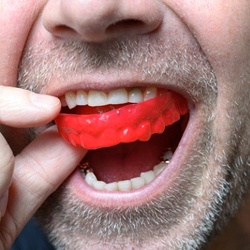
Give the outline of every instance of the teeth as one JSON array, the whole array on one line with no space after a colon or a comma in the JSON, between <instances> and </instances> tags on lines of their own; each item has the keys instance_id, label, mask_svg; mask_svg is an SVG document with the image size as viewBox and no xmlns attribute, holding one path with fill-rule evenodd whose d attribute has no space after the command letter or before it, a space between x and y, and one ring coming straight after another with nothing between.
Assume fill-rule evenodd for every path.
<instances>
[{"instance_id":1,"label":"teeth","mask_svg":"<svg viewBox=\"0 0 250 250\"><path fill-rule=\"evenodd\" d=\"M154 172L156 175L156 176L160 174L164 169L166 167L166 163L161 163L157 165L154 167Z\"/></svg>"},{"instance_id":2,"label":"teeth","mask_svg":"<svg viewBox=\"0 0 250 250\"><path fill-rule=\"evenodd\" d=\"M109 183L105 185L104 189L108 191L117 191L118 189L118 183L116 182L112 182L114 183Z\"/></svg>"},{"instance_id":3,"label":"teeth","mask_svg":"<svg viewBox=\"0 0 250 250\"><path fill-rule=\"evenodd\" d=\"M76 96L74 92L69 92L65 94L65 99L66 103L70 109L74 108L76 106L76 102L75 99L76 101Z\"/></svg>"},{"instance_id":4,"label":"teeth","mask_svg":"<svg viewBox=\"0 0 250 250\"><path fill-rule=\"evenodd\" d=\"M86 92L81 90L77 92L76 99L76 105L87 105L88 103L88 96Z\"/></svg>"},{"instance_id":5,"label":"teeth","mask_svg":"<svg viewBox=\"0 0 250 250\"><path fill-rule=\"evenodd\" d=\"M95 185L94 184L97 180L96 175L95 177L94 173L90 172L88 172L85 177L85 181L91 186Z\"/></svg>"},{"instance_id":6,"label":"teeth","mask_svg":"<svg viewBox=\"0 0 250 250\"><path fill-rule=\"evenodd\" d=\"M119 181L118 184L118 190L121 191L130 191L132 187L131 182L130 180L126 180L124 181Z\"/></svg>"},{"instance_id":7,"label":"teeth","mask_svg":"<svg viewBox=\"0 0 250 250\"><path fill-rule=\"evenodd\" d=\"M101 181L97 181L93 183L93 187L98 190L103 190L106 184L105 182Z\"/></svg>"},{"instance_id":8,"label":"teeth","mask_svg":"<svg viewBox=\"0 0 250 250\"><path fill-rule=\"evenodd\" d=\"M142 187L145 186L146 182L145 181L142 177L137 177L135 178L134 178L130 180L132 187L132 189L137 189Z\"/></svg>"},{"instance_id":9,"label":"teeth","mask_svg":"<svg viewBox=\"0 0 250 250\"><path fill-rule=\"evenodd\" d=\"M128 95L126 89L122 88L123 89L112 90L114 91L109 92L108 97L108 103L111 104L120 104L127 103L128 101Z\"/></svg>"},{"instance_id":10,"label":"teeth","mask_svg":"<svg viewBox=\"0 0 250 250\"><path fill-rule=\"evenodd\" d=\"M89 172L83 175L87 184L95 189L99 190L112 191L129 191L141 188L153 181L156 177L158 175L165 169L168 164L164 163L159 163L161 164L156 165L153 170L146 172L141 173L140 177L137 177L130 180L126 180L117 182L109 183L108 184L102 181L98 181L94 173L93 172Z\"/></svg>"},{"instance_id":11,"label":"teeth","mask_svg":"<svg viewBox=\"0 0 250 250\"><path fill-rule=\"evenodd\" d=\"M134 103L138 103L157 97L157 88L153 87L148 87L143 90L139 88L126 89L124 88L113 90L107 93L108 92L89 90L91 91L85 91L81 90L73 92L74 91L67 92L64 97L61 98L62 104L63 106L67 105L71 109L78 105L81 106L85 105L94 106L104 106L110 104L117 104Z\"/></svg>"},{"instance_id":12,"label":"teeth","mask_svg":"<svg viewBox=\"0 0 250 250\"><path fill-rule=\"evenodd\" d=\"M141 90L139 88L135 88L131 90L130 89L129 96L129 102L132 103L139 103L143 101L144 101L144 100Z\"/></svg>"},{"instance_id":13,"label":"teeth","mask_svg":"<svg viewBox=\"0 0 250 250\"><path fill-rule=\"evenodd\" d=\"M91 106L103 106L108 104L108 100L107 96L104 92L96 91L89 91L88 96L88 105Z\"/></svg>"},{"instance_id":14,"label":"teeth","mask_svg":"<svg viewBox=\"0 0 250 250\"><path fill-rule=\"evenodd\" d=\"M144 179L146 184L148 184L153 180L155 179L156 175L154 172L154 171L151 170L151 171L141 173L141 177Z\"/></svg>"},{"instance_id":15,"label":"teeth","mask_svg":"<svg viewBox=\"0 0 250 250\"><path fill-rule=\"evenodd\" d=\"M154 87L148 87L144 93L144 101L154 98L157 94L157 89Z\"/></svg>"},{"instance_id":16,"label":"teeth","mask_svg":"<svg viewBox=\"0 0 250 250\"><path fill-rule=\"evenodd\" d=\"M171 159L173 155L173 152L170 150L167 151L163 154L162 159L165 163L169 163L169 162Z\"/></svg>"}]
</instances>

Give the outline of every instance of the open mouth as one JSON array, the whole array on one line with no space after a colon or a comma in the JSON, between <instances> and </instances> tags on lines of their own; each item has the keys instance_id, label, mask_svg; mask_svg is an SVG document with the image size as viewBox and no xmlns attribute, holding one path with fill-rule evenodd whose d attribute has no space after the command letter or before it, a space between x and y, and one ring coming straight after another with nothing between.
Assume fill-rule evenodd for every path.
<instances>
[{"instance_id":1,"label":"open mouth","mask_svg":"<svg viewBox=\"0 0 250 250\"><path fill-rule=\"evenodd\" d=\"M109 92L97 91L85 91L81 90L68 92L61 98L63 105L61 113L55 120L59 131L63 138L72 144L79 147L83 147L89 150L87 154L79 165L79 171L87 186L99 192L108 192L112 193L117 192L123 193L139 190L149 185L167 168L187 126L189 115L187 100L180 95L172 91L153 87L126 88L113 90Z\"/></svg>"}]
</instances>

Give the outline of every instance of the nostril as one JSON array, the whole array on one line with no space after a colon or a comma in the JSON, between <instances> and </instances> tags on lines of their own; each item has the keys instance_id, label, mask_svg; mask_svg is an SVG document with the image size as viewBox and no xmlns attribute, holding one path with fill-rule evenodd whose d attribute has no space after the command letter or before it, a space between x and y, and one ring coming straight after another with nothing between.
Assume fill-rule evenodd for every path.
<instances>
[{"instance_id":1,"label":"nostril","mask_svg":"<svg viewBox=\"0 0 250 250\"><path fill-rule=\"evenodd\" d=\"M73 33L74 31L72 28L66 25L58 25L56 26L55 26L53 31L55 34L66 33Z\"/></svg>"},{"instance_id":2,"label":"nostril","mask_svg":"<svg viewBox=\"0 0 250 250\"><path fill-rule=\"evenodd\" d=\"M95 26L93 24L92 29L87 29L81 30L82 27L77 27L73 28L67 25L63 24L55 25L52 29L53 34L59 37L65 37L79 39L82 35L84 36L86 40L97 41L105 40L105 36L110 37L110 38L114 36L114 34L119 35L125 34L129 34L131 35L135 33L144 33L147 26L143 21L134 19L125 19L110 24L110 25L105 26L107 27L102 29L103 25ZM96 40L97 33L99 38L97 39ZM99 31L98 28L102 28ZM91 27L91 24L88 26ZM102 33L102 38L101 36Z\"/></svg>"},{"instance_id":3,"label":"nostril","mask_svg":"<svg viewBox=\"0 0 250 250\"><path fill-rule=\"evenodd\" d=\"M126 19L124 20L123 20L113 23L107 27L106 31L112 33L112 32L125 29L125 30L130 29L137 29L145 25L143 21L138 20L134 19Z\"/></svg>"}]
</instances>

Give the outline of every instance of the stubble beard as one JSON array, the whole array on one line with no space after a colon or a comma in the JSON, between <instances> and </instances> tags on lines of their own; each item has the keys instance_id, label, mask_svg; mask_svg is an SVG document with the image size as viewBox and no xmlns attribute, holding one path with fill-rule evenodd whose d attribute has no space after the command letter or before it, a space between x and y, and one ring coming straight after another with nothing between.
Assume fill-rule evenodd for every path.
<instances>
[{"instance_id":1,"label":"stubble beard","mask_svg":"<svg viewBox=\"0 0 250 250\"><path fill-rule=\"evenodd\" d=\"M28 48L24 54L19 73L19 87L38 92L42 91L53 77L63 80L70 74L90 74L98 71L104 74L111 69L115 72L122 72L122 69L135 70L141 73L142 79L153 79L175 85L190 92L194 102L199 101L201 97L205 104L203 109L206 121L195 147L192 151L192 155L185 164L184 170L172 190L164 193L158 198L143 206L130 208L118 208L113 210L94 208L82 203L78 198L71 193L69 187L62 185L55 193L50 196L37 213L37 218L44 227L54 245L59 249L112 249L179 249L185 247L189 249L199 248L206 242L213 232L224 224L228 215L234 212L242 195L235 194L237 188L242 187L242 194L248 185L244 180L243 175L249 174L245 169L249 160L246 155L238 151L235 141L246 145L243 139L236 136L236 129L232 131L234 144L227 152L216 152L219 143L213 132L214 122L214 107L217 96L217 83L210 66L197 44L189 44L175 47L180 41L165 41L166 45L158 40L151 44L146 42L126 40L118 41L112 45L106 44L99 47L84 44L79 42L59 44L43 43L36 48ZM218 177L213 180L204 179L205 175L209 176L209 169L212 163L221 166L216 169ZM235 151L242 161L240 170L235 157ZM231 174L238 177L237 181L228 180ZM199 192L199 197L196 193L200 186L204 187ZM229 141L229 145L233 144Z\"/></svg>"}]
</instances>

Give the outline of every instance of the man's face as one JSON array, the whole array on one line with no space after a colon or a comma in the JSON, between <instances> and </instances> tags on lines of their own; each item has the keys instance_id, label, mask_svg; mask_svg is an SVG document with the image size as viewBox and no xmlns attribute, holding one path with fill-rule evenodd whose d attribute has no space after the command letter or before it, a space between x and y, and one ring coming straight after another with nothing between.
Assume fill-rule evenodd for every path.
<instances>
[{"instance_id":1,"label":"man's face","mask_svg":"<svg viewBox=\"0 0 250 250\"><path fill-rule=\"evenodd\" d=\"M89 152L65 183L48 199L36 215L56 246L68 249L176 249L201 247L213 232L221 227L229 214L233 213L248 186L250 136L247 128L250 124L248 105L250 94L250 39L249 16L250 4L249 0L206 0L192 1L184 0L140 1L134 0L110 1L73 1L59 0L38 1L34 0L16 1L3 0L1 4L1 23L0 48L1 54L0 77L6 83L15 83L18 78L18 87L60 97L63 105L76 106L70 110L63 107L57 127L70 143L87 148ZM154 166L163 167L162 172L156 176ZM35 129L29 136L38 135L40 130ZM83 106L87 95L89 108ZM168 118L177 111L177 119ZM147 94L152 98L148 101L143 100ZM131 107L129 96L136 102ZM26 143L21 141L16 151ZM87 129L88 120L93 131ZM178 106L183 108L184 112L179 112ZM80 169L88 165L89 170ZM86 116L86 112L90 112L92 116ZM101 123L106 119L106 127ZM16 134L13 128L11 135Z\"/></svg>"}]
</instances>

